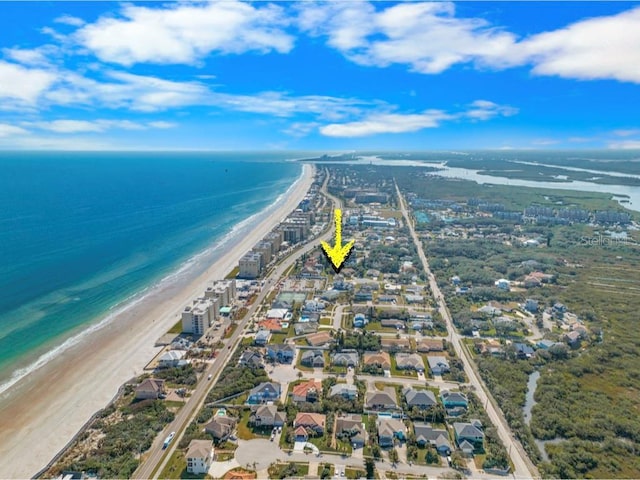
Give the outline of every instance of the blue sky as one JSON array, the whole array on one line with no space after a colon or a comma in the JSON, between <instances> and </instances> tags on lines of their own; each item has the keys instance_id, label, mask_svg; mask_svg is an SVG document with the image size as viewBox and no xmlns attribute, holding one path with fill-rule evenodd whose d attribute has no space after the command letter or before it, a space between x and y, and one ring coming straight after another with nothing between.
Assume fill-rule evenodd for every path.
<instances>
[{"instance_id":1,"label":"blue sky","mask_svg":"<svg viewBox=\"0 0 640 480\"><path fill-rule=\"evenodd\" d=\"M295 150L533 148L640 148L640 5L626 2L472 2L451 3L335 1L329 2L74 2L0 2L0 149L291 149Z\"/></svg>"}]
</instances>

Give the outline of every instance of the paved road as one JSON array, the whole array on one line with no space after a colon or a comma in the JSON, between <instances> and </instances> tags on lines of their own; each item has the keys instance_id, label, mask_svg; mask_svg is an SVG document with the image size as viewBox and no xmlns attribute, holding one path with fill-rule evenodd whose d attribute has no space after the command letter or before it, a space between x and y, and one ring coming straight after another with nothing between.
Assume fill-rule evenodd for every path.
<instances>
[{"instance_id":1,"label":"paved road","mask_svg":"<svg viewBox=\"0 0 640 480\"><path fill-rule=\"evenodd\" d=\"M462 336L458 334L455 328L444 298L437 284L436 279L431 271L421 243L410 220L404 199L396 184L400 207L415 244L429 282L430 287L441 314L446 323L449 335L448 339L453 345L457 355L463 362L465 372L481 403L485 405L485 409L490 419L495 426L500 437L508 451L515 468L514 478L524 479L541 476L524 451L520 443L514 437L506 421L490 396L482 380L474 367L466 349L462 343Z\"/></svg>"},{"instance_id":2,"label":"paved road","mask_svg":"<svg viewBox=\"0 0 640 480\"><path fill-rule=\"evenodd\" d=\"M144 460L132 477L136 479L157 478L161 472L181 438L184 429L199 411L210 388L214 384L223 368L237 347L247 325L251 318L286 270L292 266L298 258L316 248L321 240L330 241L333 235L332 221L330 221L328 230L320 236L305 243L274 267L264 281L264 287L247 312L243 319L239 321L238 326L231 337L227 341L228 348L221 350L217 357L204 372L202 378L184 406L178 412L174 420L156 438L150 449L145 455ZM328 174L322 187L323 194L328 197L340 208L341 202L325 190L328 180ZM167 450L162 450L164 440L170 432L178 432ZM212 375L212 380L206 381L207 375Z\"/></svg>"}]
</instances>

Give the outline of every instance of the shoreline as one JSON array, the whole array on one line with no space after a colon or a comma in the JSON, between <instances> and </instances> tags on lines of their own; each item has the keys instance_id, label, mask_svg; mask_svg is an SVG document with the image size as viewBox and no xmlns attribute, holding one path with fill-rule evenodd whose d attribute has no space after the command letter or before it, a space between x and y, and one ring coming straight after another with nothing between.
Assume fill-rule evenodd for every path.
<instances>
[{"instance_id":1,"label":"shoreline","mask_svg":"<svg viewBox=\"0 0 640 480\"><path fill-rule=\"evenodd\" d=\"M176 322L183 307L195 297L200 296L210 281L223 278L237 265L239 258L294 209L308 191L313 180L314 167L305 165L301 174L287 191L278 197L272 205L242 222L208 249L184 262L195 261L207 251L219 253L212 264L185 285L160 281L142 296L121 307L115 316L107 322L101 321L73 337L82 337L62 352L15 383L0 403L0 421L4 434L0 438L0 457L9 461L0 463L0 478L29 478L46 465L68 442L94 413L105 406L124 382L142 373L143 368L160 349L154 343ZM179 274L185 269L183 265L165 279Z\"/></svg>"},{"instance_id":2,"label":"shoreline","mask_svg":"<svg viewBox=\"0 0 640 480\"><path fill-rule=\"evenodd\" d=\"M206 245L204 249L186 258L159 277L152 279L142 288L116 303L92 320L76 327L49 340L43 345L37 348L38 353L25 359L18 359L15 366L11 368L10 376L0 376L0 410L12 387L56 357L75 345L89 335L102 329L118 316L123 314L156 293L160 289L167 287L169 282L175 282L179 288L185 286L234 248L233 241L245 234L251 234L251 225L258 221L261 216L270 215L277 210L304 177L305 173L303 168L300 174L294 179L293 183L270 204L236 224L226 233L211 244ZM183 279L184 275L192 278Z\"/></svg>"}]
</instances>

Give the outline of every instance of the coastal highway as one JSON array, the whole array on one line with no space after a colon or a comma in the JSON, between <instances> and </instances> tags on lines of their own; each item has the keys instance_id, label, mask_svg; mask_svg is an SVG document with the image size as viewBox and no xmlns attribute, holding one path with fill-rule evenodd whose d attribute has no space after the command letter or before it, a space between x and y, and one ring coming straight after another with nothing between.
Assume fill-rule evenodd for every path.
<instances>
[{"instance_id":1,"label":"coastal highway","mask_svg":"<svg viewBox=\"0 0 640 480\"><path fill-rule=\"evenodd\" d=\"M490 419L496 428L500 438L507 449L515 468L513 474L516 479L540 478L538 471L530 460L519 442L514 437L504 417L495 404L473 364L472 360L462 342L462 337L455 328L444 298L437 284L436 279L431 271L421 243L410 220L404 199L396 183L397 194L401 210L415 244L424 269L429 281L431 291L438 305L439 311L446 323L449 336L448 339L453 345L456 353L463 363L465 372L471 385L475 388L475 393L483 405Z\"/></svg>"},{"instance_id":2,"label":"coastal highway","mask_svg":"<svg viewBox=\"0 0 640 480\"><path fill-rule=\"evenodd\" d=\"M158 478L181 438L185 428L197 414L203 404L207 394L217 380L219 375L238 345L246 327L252 316L262 303L277 281L295 262L298 258L319 246L321 240L330 241L333 234L332 222L330 219L328 231L305 243L278 263L264 280L264 285L259 295L254 301L244 317L240 320L236 329L232 335L227 341L228 348L222 349L212 364L206 369L196 387L183 407L179 410L174 419L156 438L150 449L146 453L143 461L131 478L138 479ZM326 191L326 187L329 177L327 176L321 190L324 195L333 201L336 208L340 208L341 202ZM167 449L163 449L163 443L169 432L176 432L176 436ZM209 375L213 376L211 380L205 380Z\"/></svg>"}]
</instances>

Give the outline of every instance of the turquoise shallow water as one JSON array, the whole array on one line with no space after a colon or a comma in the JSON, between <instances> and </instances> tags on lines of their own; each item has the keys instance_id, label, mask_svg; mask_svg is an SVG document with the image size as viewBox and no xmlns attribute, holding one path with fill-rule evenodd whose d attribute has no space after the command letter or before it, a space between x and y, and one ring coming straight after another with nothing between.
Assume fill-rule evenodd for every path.
<instances>
[{"instance_id":1,"label":"turquoise shallow water","mask_svg":"<svg viewBox=\"0 0 640 480\"><path fill-rule=\"evenodd\" d=\"M0 152L0 385L15 373L15 369L42 354L58 340L106 315L109 311L173 272L195 255L228 235L237 224L272 204L300 175L302 165L283 161L296 155L267 153L50 153Z\"/></svg>"}]
</instances>

